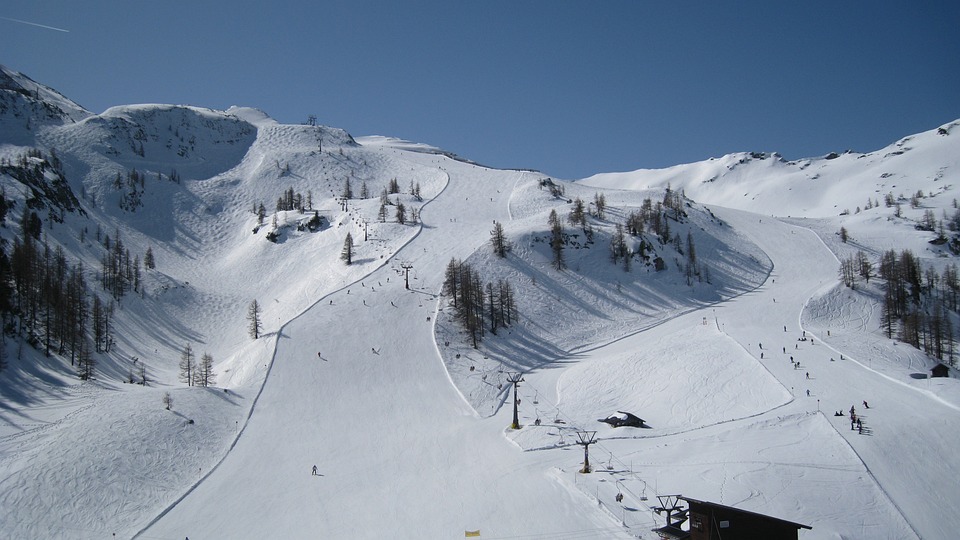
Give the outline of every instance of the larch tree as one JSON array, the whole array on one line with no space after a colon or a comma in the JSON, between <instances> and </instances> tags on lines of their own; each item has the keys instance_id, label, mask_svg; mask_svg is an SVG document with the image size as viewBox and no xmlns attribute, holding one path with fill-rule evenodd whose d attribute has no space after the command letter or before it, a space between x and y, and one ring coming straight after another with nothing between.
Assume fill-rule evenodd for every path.
<instances>
[{"instance_id":1,"label":"larch tree","mask_svg":"<svg viewBox=\"0 0 960 540\"><path fill-rule=\"evenodd\" d=\"M564 243L562 226L555 210L551 210L549 217L549 223L551 228L550 247L553 255L553 259L552 263L555 269L562 271L565 267L565 263L563 255Z\"/></svg>"},{"instance_id":2,"label":"larch tree","mask_svg":"<svg viewBox=\"0 0 960 540\"><path fill-rule=\"evenodd\" d=\"M262 330L262 322L261 320L262 310L257 300L255 298L250 304L248 308L247 318L249 323L248 330L250 336L254 339L258 339Z\"/></svg>"},{"instance_id":3,"label":"larch tree","mask_svg":"<svg viewBox=\"0 0 960 540\"><path fill-rule=\"evenodd\" d=\"M196 373L195 378L197 386L207 387L215 383L215 375L213 371L213 358L211 354L204 352L196 368Z\"/></svg>"},{"instance_id":4,"label":"larch tree","mask_svg":"<svg viewBox=\"0 0 960 540\"><path fill-rule=\"evenodd\" d=\"M180 381L188 384L188 386L193 386L194 378L194 371L196 367L193 353L191 345L187 343L182 351L179 366L180 371L179 375Z\"/></svg>"},{"instance_id":5,"label":"larch tree","mask_svg":"<svg viewBox=\"0 0 960 540\"><path fill-rule=\"evenodd\" d=\"M596 192L594 199L594 205L597 219L603 220L605 214L606 202L605 195L601 192Z\"/></svg>"},{"instance_id":6,"label":"larch tree","mask_svg":"<svg viewBox=\"0 0 960 540\"><path fill-rule=\"evenodd\" d=\"M504 258L509 250L509 243L506 239L502 223L495 221L493 230L491 232L491 242L495 254L500 258Z\"/></svg>"}]
</instances>

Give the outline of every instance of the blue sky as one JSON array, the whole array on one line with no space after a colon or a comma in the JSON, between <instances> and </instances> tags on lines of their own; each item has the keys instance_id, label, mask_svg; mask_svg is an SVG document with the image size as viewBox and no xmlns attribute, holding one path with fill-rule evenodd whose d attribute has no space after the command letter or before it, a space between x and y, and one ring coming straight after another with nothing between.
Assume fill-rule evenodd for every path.
<instances>
[{"instance_id":1,"label":"blue sky","mask_svg":"<svg viewBox=\"0 0 960 540\"><path fill-rule=\"evenodd\" d=\"M960 118L960 6L955 0L903 2L753 2L497 0L260 2L245 1L35 0L5 3L0 9L0 62L58 90L96 113L114 105L159 102L225 108L234 105L258 107L283 123L300 123L313 113L321 124L343 128L355 135L387 135L432 144L490 166L532 168L569 180L597 173L670 166L739 151L778 151L790 160L846 150L873 151L904 136Z\"/></svg>"}]
</instances>

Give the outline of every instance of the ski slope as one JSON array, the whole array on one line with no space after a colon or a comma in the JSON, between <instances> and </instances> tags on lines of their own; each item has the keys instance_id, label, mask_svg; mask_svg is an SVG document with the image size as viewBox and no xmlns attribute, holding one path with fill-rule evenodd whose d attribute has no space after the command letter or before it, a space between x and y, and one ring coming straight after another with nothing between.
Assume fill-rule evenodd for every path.
<instances>
[{"instance_id":1,"label":"ski slope","mask_svg":"<svg viewBox=\"0 0 960 540\"><path fill-rule=\"evenodd\" d=\"M955 525L917 493L953 493L954 463L932 469L923 455L892 459L907 448L949 448L956 430L956 403L935 397L920 384L869 369L855 349L835 350L821 328L806 333L814 342L801 342L805 305L836 287L835 257L811 231L752 214L714 210L769 255L773 269L762 287L730 300L674 317L643 332L576 355L576 360L526 373L520 402L541 404L521 408L521 431L508 430L510 407L502 407L493 417L480 417L449 382L434 335L443 266L450 257L465 257L488 242L487 223L510 219L512 189L524 173L481 171L469 164L447 162L448 185L423 209L423 228L393 259L412 263L416 277L407 291L396 266L385 266L328 295L281 328L264 387L237 442L218 467L139 534L138 538L219 537L455 537L467 530L481 530L484 537L649 537L657 521L647 508L656 493L681 493L812 525L802 538L946 538ZM624 434L595 421L630 399L654 429ZM582 456L573 441L576 427L598 430L601 442L592 449L596 474L577 475ZM831 414L855 404L868 428L866 436L849 430L849 421ZM551 403L564 424L546 417ZM628 494L621 506L612 499L621 489ZM546 423L532 425L541 408ZM860 411L862 399L871 403L870 411ZM790 356L801 362L801 370L792 368Z\"/></svg>"},{"instance_id":2,"label":"ski slope","mask_svg":"<svg viewBox=\"0 0 960 540\"><path fill-rule=\"evenodd\" d=\"M79 383L65 360L9 344L10 367L0 378L0 529L10 538L447 538L478 530L483 538L650 538L664 520L650 510L658 494L683 494L810 525L800 538L951 538L960 525L957 447L960 395L956 379L926 380L931 359L880 335L876 288L853 292L838 284L837 261L862 247L874 257L884 249L907 247L940 265L950 257L912 224L925 209L947 210L957 176L956 123L899 141L880 152L789 162L745 153L667 170L604 175L562 184L566 194L551 197L539 172L489 169L429 146L383 137L354 138L335 128L281 125L253 108L222 111L163 105L123 106L93 116L62 97L63 117L41 118L40 127L1 126L0 156L13 160L27 145L59 149L75 191L82 193L90 217L69 216L49 234L90 269L99 264L92 230L118 231L135 253L153 247L159 268L145 274L143 296L123 299L115 350L101 359L97 380ZM679 256L670 244L655 246L668 270L637 264L629 274L607 260L612 226L648 197L659 200L669 184L691 196L688 219L672 224L678 235L694 232L701 259L709 262L714 283L685 283ZM509 278L520 295L520 321L472 348L440 289L450 259L466 260L489 276ZM565 272L553 270L544 240L550 209L565 219L573 196L589 200L602 189L610 204L608 219L593 221L596 244L572 227ZM298 230L301 213L277 211L277 243L264 239L272 225L257 226L251 205L272 203L286 188L310 194L326 222L318 233ZM214 354L217 386L197 389L178 383L177 362L184 343ZM133 167L150 173L140 212L120 212L110 180ZM882 206L836 215L886 191L925 192L923 205L893 220ZM390 199L420 210L420 223L379 222L377 192L394 178L404 190ZM503 223L514 248L503 262L489 254L493 222ZM613 428L597 421L622 409L644 418L650 429ZM244 314L252 298L263 306L263 336L248 338ZM595 472L582 474L583 449L575 443L579 431L597 431L589 456ZM521 372L518 430L513 430L509 372ZM341 203L339 197L345 180L370 186L371 196ZM150 385L125 384L137 361L149 367ZM354 265L338 258L347 233L355 239ZM855 406L865 432L852 431L845 413ZM835 238L842 223L855 240L846 245ZM6 192L18 196L19 185L3 176ZM184 182L166 180L173 163ZM417 182L423 201L407 192ZM11 109L26 114L40 105Z\"/></svg>"}]
</instances>

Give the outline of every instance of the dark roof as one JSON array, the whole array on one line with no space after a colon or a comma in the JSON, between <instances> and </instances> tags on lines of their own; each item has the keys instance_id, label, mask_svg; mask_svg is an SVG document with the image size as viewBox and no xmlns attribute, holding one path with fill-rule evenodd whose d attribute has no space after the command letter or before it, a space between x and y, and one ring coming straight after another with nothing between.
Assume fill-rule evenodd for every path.
<instances>
[{"instance_id":1,"label":"dark roof","mask_svg":"<svg viewBox=\"0 0 960 540\"><path fill-rule=\"evenodd\" d=\"M684 531L675 525L671 525L651 530L656 533L661 537L674 540L685 540L690 538L691 533L687 531Z\"/></svg>"},{"instance_id":2,"label":"dark roof","mask_svg":"<svg viewBox=\"0 0 960 540\"><path fill-rule=\"evenodd\" d=\"M742 514L777 521L794 526L798 529L802 528L810 530L812 527L767 515L748 511L711 502L698 500L681 496L680 499L685 501L689 504L692 503L709 507L731 511Z\"/></svg>"}]
</instances>

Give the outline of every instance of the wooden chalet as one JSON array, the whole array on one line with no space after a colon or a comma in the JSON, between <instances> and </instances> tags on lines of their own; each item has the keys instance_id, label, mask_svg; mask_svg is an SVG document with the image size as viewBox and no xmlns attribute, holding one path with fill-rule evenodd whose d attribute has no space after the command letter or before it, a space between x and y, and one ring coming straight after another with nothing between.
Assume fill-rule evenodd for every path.
<instances>
[{"instance_id":1,"label":"wooden chalet","mask_svg":"<svg viewBox=\"0 0 960 540\"><path fill-rule=\"evenodd\" d=\"M938 377L949 377L949 366L942 363L939 363L931 369L931 377L937 378Z\"/></svg>"},{"instance_id":2,"label":"wooden chalet","mask_svg":"<svg viewBox=\"0 0 960 540\"><path fill-rule=\"evenodd\" d=\"M677 506L667 509L685 518L676 522L668 516L666 526L655 530L662 538L673 540L767 540L771 539L784 540L797 539L800 528L810 530L809 526L765 515L705 501L679 496L678 499L687 503L689 509L681 510ZM689 531L682 530L680 526L685 520L689 520Z\"/></svg>"}]
</instances>

